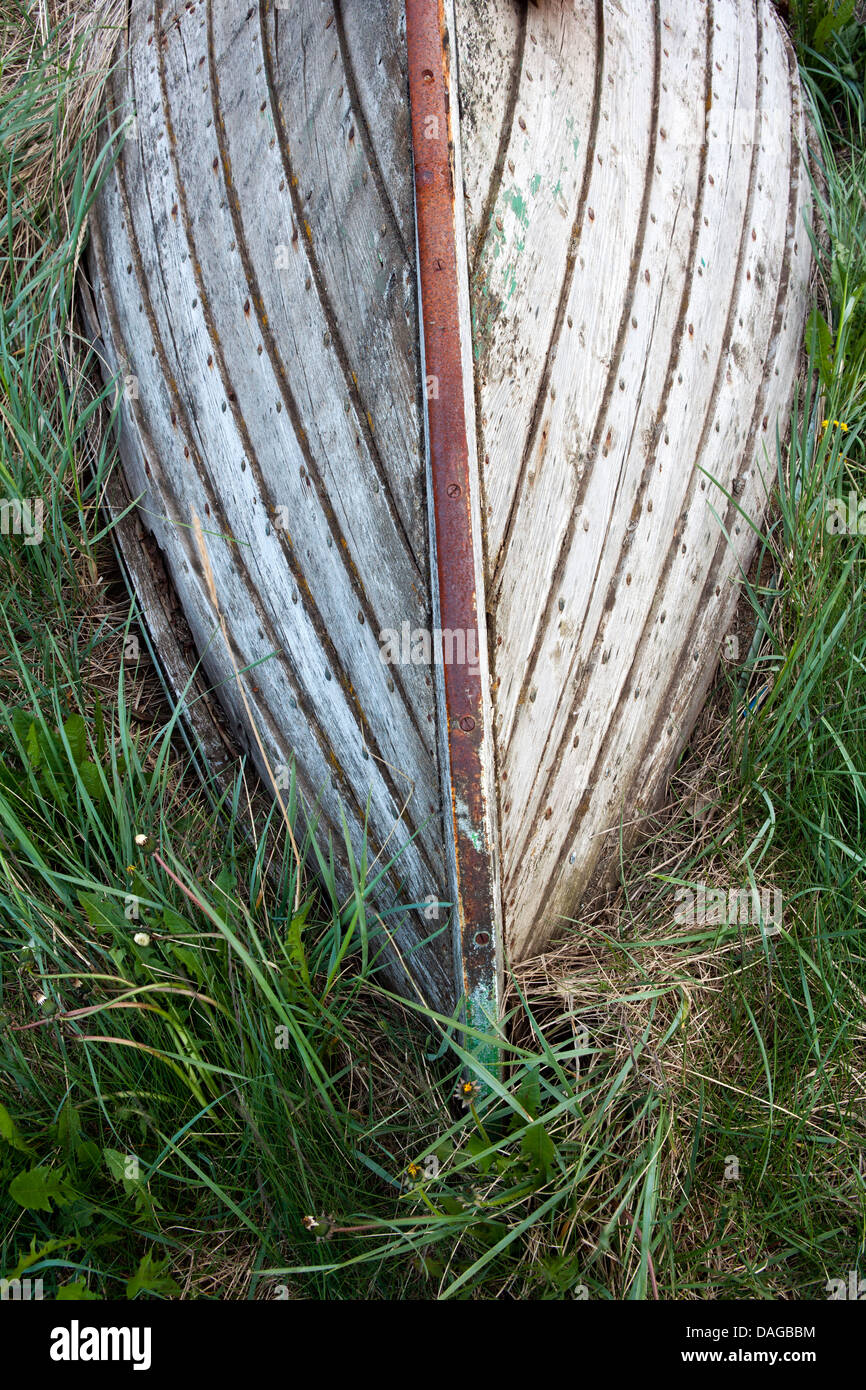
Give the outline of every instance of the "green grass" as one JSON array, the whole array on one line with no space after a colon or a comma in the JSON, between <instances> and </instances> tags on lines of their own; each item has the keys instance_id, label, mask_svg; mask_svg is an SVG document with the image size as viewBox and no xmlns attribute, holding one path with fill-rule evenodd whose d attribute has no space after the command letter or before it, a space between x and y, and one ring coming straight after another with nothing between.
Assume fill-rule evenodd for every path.
<instances>
[{"instance_id":1,"label":"green grass","mask_svg":"<svg viewBox=\"0 0 866 1390\"><path fill-rule=\"evenodd\" d=\"M595 904L541 971L523 970L510 991L508 1064L487 1098L454 1099L468 1041L459 1030L390 994L378 970L382 937L361 863L352 900L341 901L322 841L288 797L301 863L277 814L251 816L243 769L229 795L201 785L146 661L124 660L125 638L138 622L118 582L100 499L110 466L112 401L74 332L74 271L93 194L111 158L96 118L96 87L65 21L29 54L25 12L3 0L3 26L22 35L0 74L0 158L6 207L0 331L0 495L43 502L43 543L0 536L0 1274L42 1278L49 1297L522 1298L824 1298L826 1281L864 1267L862 1066L866 728L864 537L826 531L829 500L864 487L866 230L862 33L799 36L821 141L827 237L809 343L811 370L793 410L791 443L778 449L778 488L751 597L763 636L746 663L717 681L709 732L688 751L673 783L681 804L623 866L620 893ZM778 885L785 907L779 933L672 922L675 884ZM706 787L711 813L696 821L685 788Z\"/></svg>"}]
</instances>

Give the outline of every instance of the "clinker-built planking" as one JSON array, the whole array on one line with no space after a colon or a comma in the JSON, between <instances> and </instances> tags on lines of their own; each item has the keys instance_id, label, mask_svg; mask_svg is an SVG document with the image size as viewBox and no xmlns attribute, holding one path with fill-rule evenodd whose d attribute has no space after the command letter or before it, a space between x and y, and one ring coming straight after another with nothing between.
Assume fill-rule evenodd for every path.
<instances>
[{"instance_id":1,"label":"clinker-built planking","mask_svg":"<svg viewBox=\"0 0 866 1390\"><path fill-rule=\"evenodd\" d=\"M810 266L805 130L795 61L769 0L406 0L304 0L247 8L204 3L133 5L113 106L137 120L92 219L93 303L106 369L136 378L123 400L114 507L138 498L137 523L122 528L125 558L174 688L183 689L196 651L236 744L257 758L231 662L238 664L270 763L295 763L302 796L341 855L341 807L357 850L365 834L378 868L400 854L377 888L376 906L425 905L385 920L395 935L393 978L444 1010L466 994L474 1023L495 1012L499 962L541 948L658 800L711 681L766 498L796 374ZM461 631L463 662L411 660L418 647L383 635ZM227 653L188 524L200 516L233 649ZM171 586L190 640L179 640L162 597ZM190 709L212 762L222 736ZM444 907L456 901L457 979Z\"/></svg>"}]
</instances>

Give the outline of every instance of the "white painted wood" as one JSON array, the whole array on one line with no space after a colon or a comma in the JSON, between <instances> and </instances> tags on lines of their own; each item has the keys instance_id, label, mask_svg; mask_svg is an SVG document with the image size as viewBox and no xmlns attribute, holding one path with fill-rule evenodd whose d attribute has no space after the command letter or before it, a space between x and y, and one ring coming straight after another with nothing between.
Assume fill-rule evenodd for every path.
<instances>
[{"instance_id":1,"label":"white painted wood","mask_svg":"<svg viewBox=\"0 0 866 1390\"><path fill-rule=\"evenodd\" d=\"M478 0L472 4L457 4L454 18L458 75L464 205L470 271L474 271L504 174L507 145L513 117L513 107L521 86L527 37L527 18L530 7L518 0Z\"/></svg>"},{"instance_id":2,"label":"white painted wood","mask_svg":"<svg viewBox=\"0 0 866 1390\"><path fill-rule=\"evenodd\" d=\"M574 230L576 259L563 317L552 321L550 298L539 293L545 254L557 265L549 205L531 202L532 170L546 148L559 158L545 107L525 83L517 101L513 162L522 181L498 203L502 231L485 245L475 287L498 306L490 335L476 343L495 634L496 725L501 793L505 909L511 955L520 956L546 941L558 918L577 911L581 893L624 823L657 802L673 757L687 734L715 664L735 595L730 579L748 560L754 536L742 519L731 516L733 547L724 545L711 506L724 515L735 478L748 480L736 500L757 518L763 499L761 446L789 398L797 362L808 266L805 227L794 258L789 219L803 218L807 181L791 160L791 74L780 30L769 6L715 0L715 4L604 6L601 46L594 5L545 6L529 20L569 24L569 42L550 51L584 55L598 50L602 64L597 126L584 116L578 136L589 143L593 168ZM780 334L775 319L780 292L789 332ZM526 214L509 217L508 198Z\"/></svg>"},{"instance_id":3,"label":"white painted wood","mask_svg":"<svg viewBox=\"0 0 866 1390\"><path fill-rule=\"evenodd\" d=\"M660 798L668 772L697 716L735 605L738 565L748 565L754 535L736 508L759 520L796 372L810 265L808 181L797 152L805 137L794 63L768 0L455 0L449 38L460 91L452 93L464 334L475 382L468 406L477 453L479 588L485 575L492 735L487 784L498 799L502 895L508 955L515 959L544 944L611 860L621 819L632 829ZM432 625L404 23L401 0L300 0L285 8L175 3L132 7L127 59L115 88L118 107L135 102L139 129L100 198L90 261L101 337L111 367L126 362L139 391L122 406L121 466L147 535L125 528L131 570L178 687L185 659L171 642L159 585L146 579L157 544L206 673L240 745L249 746L242 703L188 528L193 508L205 527L218 591L269 760L296 760L302 791L340 842L340 805L358 846L366 812L375 845L405 849L381 902L447 899L451 890L439 784L440 707L429 667L381 663L379 630ZM434 1004L452 999L450 942L443 936L414 960L414 976ZM410 951L445 922L416 912L402 925L401 946Z\"/></svg>"}]
</instances>

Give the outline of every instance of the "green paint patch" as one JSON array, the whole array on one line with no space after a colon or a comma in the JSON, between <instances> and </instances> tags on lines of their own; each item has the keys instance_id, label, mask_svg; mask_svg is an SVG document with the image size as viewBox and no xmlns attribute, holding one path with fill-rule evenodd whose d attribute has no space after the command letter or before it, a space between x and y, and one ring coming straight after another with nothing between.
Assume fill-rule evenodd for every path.
<instances>
[{"instance_id":1,"label":"green paint patch","mask_svg":"<svg viewBox=\"0 0 866 1390\"><path fill-rule=\"evenodd\" d=\"M519 221L524 228L528 227L529 219L528 209L521 193L515 188L505 194L505 201L517 217Z\"/></svg>"},{"instance_id":2,"label":"green paint patch","mask_svg":"<svg viewBox=\"0 0 866 1390\"><path fill-rule=\"evenodd\" d=\"M505 241L505 233L494 221L491 226L485 241L483 254L485 258L492 254L493 259L497 259L501 249Z\"/></svg>"}]
</instances>

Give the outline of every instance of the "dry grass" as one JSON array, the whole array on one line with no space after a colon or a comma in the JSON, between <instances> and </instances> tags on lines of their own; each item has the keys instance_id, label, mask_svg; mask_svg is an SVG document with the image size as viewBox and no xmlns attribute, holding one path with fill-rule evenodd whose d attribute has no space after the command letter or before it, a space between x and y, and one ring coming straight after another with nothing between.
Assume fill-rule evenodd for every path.
<instances>
[{"instance_id":1,"label":"dry grass","mask_svg":"<svg viewBox=\"0 0 866 1390\"><path fill-rule=\"evenodd\" d=\"M39 52L39 82L32 95L36 108L14 144L8 140L4 155L11 174L9 187L4 186L4 197L11 195L13 262L23 266L43 248L47 216L55 242L59 231L71 232L67 197L76 168L91 168L99 141L99 112L121 23L125 23L127 0L102 0L83 6L75 0L40 0L32 4L6 2L0 8L0 50L4 54L0 71L0 101L32 81L34 52ZM45 48L51 48L56 79L45 81ZM0 292L5 296L9 288L6 258L0 264ZM66 224L53 225L57 213Z\"/></svg>"}]
</instances>

